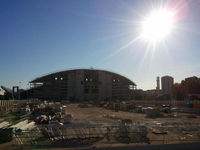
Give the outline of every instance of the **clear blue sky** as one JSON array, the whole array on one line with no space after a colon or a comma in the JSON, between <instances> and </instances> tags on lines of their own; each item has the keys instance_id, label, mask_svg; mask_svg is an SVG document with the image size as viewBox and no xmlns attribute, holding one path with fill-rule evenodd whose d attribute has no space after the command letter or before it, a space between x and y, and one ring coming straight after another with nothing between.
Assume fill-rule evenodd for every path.
<instances>
[{"instance_id":1,"label":"clear blue sky","mask_svg":"<svg viewBox=\"0 0 200 150\"><path fill-rule=\"evenodd\" d=\"M175 82L179 82L186 77L193 76L200 76L200 1L187 1L187 13L182 19L177 22L176 27L170 36L166 38L165 44L161 44L157 45L155 51L151 50L147 51L147 44L140 40L133 43L127 47L116 53L119 49L138 36L138 27L135 23L148 13L152 6L157 5L161 1L108 0L0 0L0 85L10 86L17 85L21 82L23 87L27 87L28 81L44 74L60 70L66 70L72 68L93 68L109 70L119 73L126 76L138 84L138 88L149 89L155 88L156 84L156 76L170 75L174 77Z\"/></svg>"}]
</instances>

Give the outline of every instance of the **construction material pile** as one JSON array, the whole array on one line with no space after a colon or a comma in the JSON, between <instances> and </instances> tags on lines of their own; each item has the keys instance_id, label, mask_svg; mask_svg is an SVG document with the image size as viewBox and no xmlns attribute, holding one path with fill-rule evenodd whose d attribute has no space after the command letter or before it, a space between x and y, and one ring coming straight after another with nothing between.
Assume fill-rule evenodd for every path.
<instances>
[{"instance_id":1,"label":"construction material pile","mask_svg":"<svg viewBox=\"0 0 200 150\"><path fill-rule=\"evenodd\" d=\"M35 122L33 121L29 122L28 120L23 120L25 121L22 121L16 124L11 126L11 128L13 128L17 130L31 130L35 128L36 128Z\"/></svg>"},{"instance_id":2,"label":"construction material pile","mask_svg":"<svg viewBox=\"0 0 200 150\"><path fill-rule=\"evenodd\" d=\"M162 116L162 115L159 109L158 108L148 107L145 109L146 117L151 118L163 117Z\"/></svg>"},{"instance_id":3,"label":"construction material pile","mask_svg":"<svg viewBox=\"0 0 200 150\"><path fill-rule=\"evenodd\" d=\"M11 124L9 122L5 121L4 121L0 123L0 128L5 128L9 126Z\"/></svg>"},{"instance_id":4,"label":"construction material pile","mask_svg":"<svg viewBox=\"0 0 200 150\"><path fill-rule=\"evenodd\" d=\"M61 124L59 123L64 124L71 123L72 117L72 115L71 114L67 114L67 106L62 104L59 102L54 102L56 103L44 101L44 103L42 103L33 108L33 110L30 118L36 122L36 124Z\"/></svg>"},{"instance_id":5,"label":"construction material pile","mask_svg":"<svg viewBox=\"0 0 200 150\"><path fill-rule=\"evenodd\" d=\"M97 141L103 138L105 134L105 128L102 128L97 125L93 125L77 124L71 125L73 124L68 124L70 125L66 125L60 126L61 125L48 126L42 130L44 136L49 138L51 142L63 141L68 142L69 145L71 141L71 144L81 144L79 143L85 144L89 142L96 141Z\"/></svg>"},{"instance_id":6,"label":"construction material pile","mask_svg":"<svg viewBox=\"0 0 200 150\"><path fill-rule=\"evenodd\" d=\"M123 124L122 123L119 127L119 128L116 132L115 136L116 140L122 143L149 143L149 138L147 136L147 127L142 125L136 124L129 125Z\"/></svg>"}]
</instances>

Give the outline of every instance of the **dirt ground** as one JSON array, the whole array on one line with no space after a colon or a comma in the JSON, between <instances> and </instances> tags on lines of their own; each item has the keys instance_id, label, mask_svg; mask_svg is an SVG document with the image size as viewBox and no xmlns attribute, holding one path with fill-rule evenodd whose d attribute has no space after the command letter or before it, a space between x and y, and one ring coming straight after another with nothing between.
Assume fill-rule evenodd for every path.
<instances>
[{"instance_id":1,"label":"dirt ground","mask_svg":"<svg viewBox=\"0 0 200 150\"><path fill-rule=\"evenodd\" d=\"M119 121L123 119L130 119L134 123L144 123L147 127L148 132L147 136L150 140L150 144L154 145L165 144L181 143L194 142L200 142L200 116L198 115L194 118L189 118L190 114L185 113L181 113L165 114L164 117L156 118L147 118L145 113L137 113L121 111L115 112L115 111L99 107L90 106L86 108L81 108L76 104L67 104L67 114L71 114L73 116L72 123L96 124L100 124L106 126L118 125ZM149 145L146 143L131 143L129 144L117 143L113 141L108 142L105 137L104 139L95 143L91 145L97 148L106 147L121 146ZM10 143L0 144L0 150L7 149L14 149L11 141ZM163 131L167 131L167 134L157 134L153 133L154 130ZM164 128L160 124L167 124ZM175 115L177 117L171 117ZM63 149L65 148L60 148Z\"/></svg>"},{"instance_id":2,"label":"dirt ground","mask_svg":"<svg viewBox=\"0 0 200 150\"><path fill-rule=\"evenodd\" d=\"M116 112L112 110L104 109L106 108L94 107L83 108L77 107L79 106L75 104L71 104L66 107L68 107L67 112L68 113L72 114L73 118L72 124L73 123L87 123L92 124L113 125L117 125L121 119L131 119L133 123L141 123L148 124L147 129L148 127L148 137L150 140L152 145L153 144L167 144L176 143L193 142L191 141L199 142L200 140L200 130L198 129L200 125L200 116L198 115L194 118L189 118L187 117L191 114L183 113L172 113L176 115L176 117L169 117L173 115L171 114L164 114L164 117L156 118L148 118L147 119L146 114L120 111ZM153 130L157 130L162 131L162 130L167 131L167 134L156 134L152 133ZM165 128L158 126L163 123L169 125L165 127L163 127ZM102 144L106 142L101 143ZM185 132L183 131L186 130ZM192 130L193 132L190 131Z\"/></svg>"},{"instance_id":3,"label":"dirt ground","mask_svg":"<svg viewBox=\"0 0 200 150\"><path fill-rule=\"evenodd\" d=\"M182 113L175 113L177 117L171 117L167 116L158 118L146 118L146 114L129 112L120 111L116 112L115 111L103 108L97 107L80 108L77 104L71 104L69 105L68 106L67 113L72 114L73 118L73 123L88 123L95 124L112 125L116 125L120 119L130 119L133 121L131 122L150 123L154 124L157 123L164 123L168 122L170 123L174 122L185 123L200 123L200 116L197 116L197 118L188 118L188 115L190 114Z\"/></svg>"}]
</instances>

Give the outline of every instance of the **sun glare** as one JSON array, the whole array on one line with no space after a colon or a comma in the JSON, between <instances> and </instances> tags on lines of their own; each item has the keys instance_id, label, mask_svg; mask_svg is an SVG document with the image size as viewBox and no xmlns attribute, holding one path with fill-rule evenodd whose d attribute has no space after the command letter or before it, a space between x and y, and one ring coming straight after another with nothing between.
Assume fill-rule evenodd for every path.
<instances>
[{"instance_id":1,"label":"sun glare","mask_svg":"<svg viewBox=\"0 0 200 150\"><path fill-rule=\"evenodd\" d=\"M153 11L150 15L146 17L142 23L142 37L143 39L148 41L149 42L156 42L164 39L171 31L173 27L174 21L174 16L173 12L167 10L161 9L162 10Z\"/></svg>"}]
</instances>

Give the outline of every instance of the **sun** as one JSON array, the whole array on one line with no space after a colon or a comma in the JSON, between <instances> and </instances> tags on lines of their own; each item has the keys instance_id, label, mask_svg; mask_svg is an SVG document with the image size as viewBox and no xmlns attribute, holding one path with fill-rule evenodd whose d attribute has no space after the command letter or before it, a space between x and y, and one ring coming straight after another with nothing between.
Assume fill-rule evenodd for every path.
<instances>
[{"instance_id":1,"label":"sun","mask_svg":"<svg viewBox=\"0 0 200 150\"><path fill-rule=\"evenodd\" d=\"M154 11L150 14L150 15L146 17L142 23L141 28L142 26L142 35L141 33L142 39L143 39L149 42L153 42L155 43L162 40L166 38L172 30L174 25L174 16L173 12L168 10L162 9Z\"/></svg>"}]
</instances>

